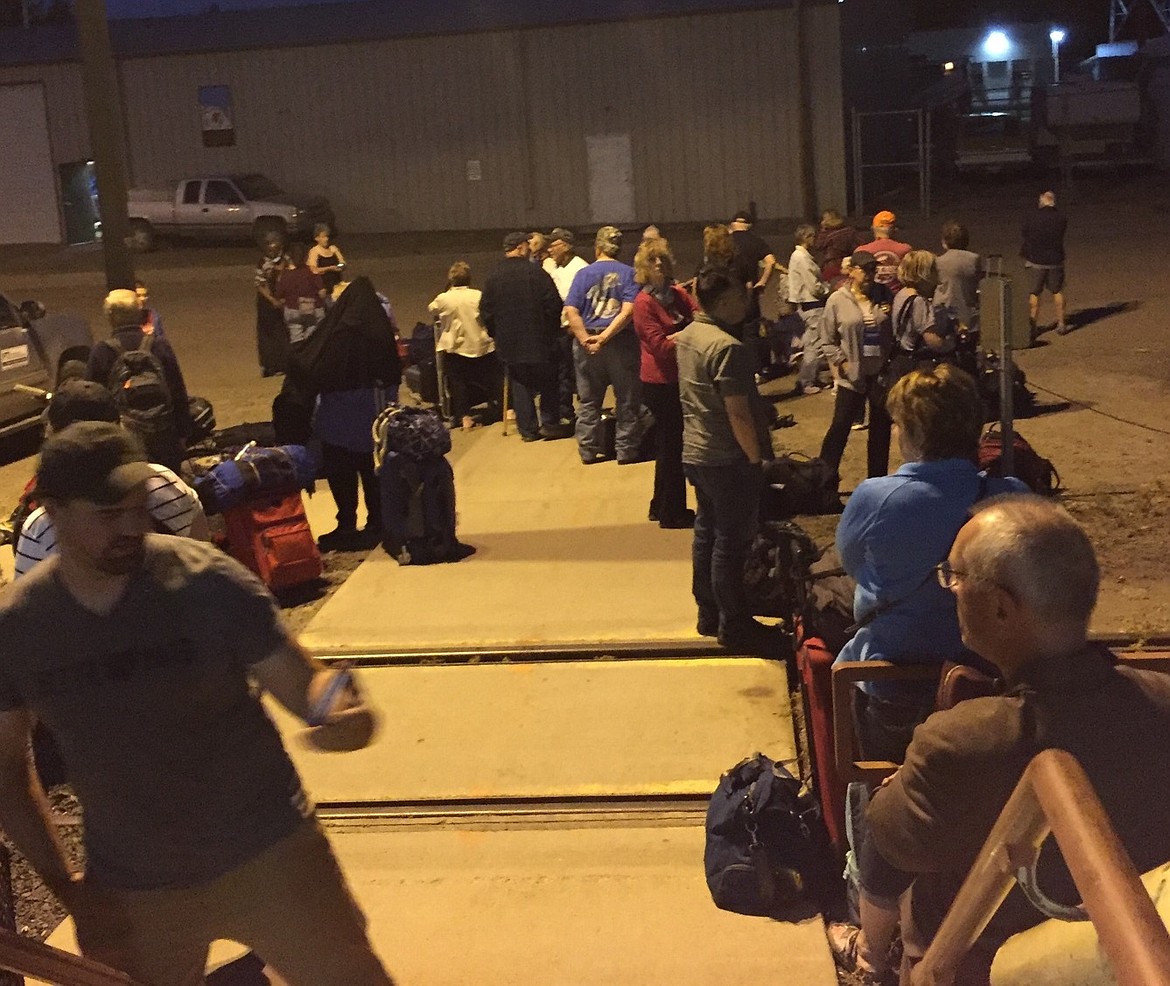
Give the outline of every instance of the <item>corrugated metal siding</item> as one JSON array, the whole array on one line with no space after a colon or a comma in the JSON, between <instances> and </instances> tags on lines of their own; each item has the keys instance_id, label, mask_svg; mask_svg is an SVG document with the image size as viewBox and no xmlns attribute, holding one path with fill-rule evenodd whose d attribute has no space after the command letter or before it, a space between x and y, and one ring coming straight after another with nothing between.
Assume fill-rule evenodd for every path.
<instances>
[{"instance_id":1,"label":"corrugated metal siding","mask_svg":"<svg viewBox=\"0 0 1170 986\"><path fill-rule=\"evenodd\" d=\"M223 171L261 170L291 190L328 193L343 228L354 231L589 225L587 135L631 134L637 216L664 222L725 218L754 198L762 217L795 215L799 209L795 90L797 66L790 9L767 10L338 45L131 59L121 65L132 182L162 186L184 175ZM826 206L844 204L844 161L837 7L833 4L806 9L806 35L817 50L810 79L815 96L818 199ZM45 77L57 160L83 157L87 146L76 65L28 67L17 75ZM202 147L197 87L211 84L231 86L237 143L228 149ZM469 160L480 161L482 181L467 181Z\"/></svg>"}]
</instances>

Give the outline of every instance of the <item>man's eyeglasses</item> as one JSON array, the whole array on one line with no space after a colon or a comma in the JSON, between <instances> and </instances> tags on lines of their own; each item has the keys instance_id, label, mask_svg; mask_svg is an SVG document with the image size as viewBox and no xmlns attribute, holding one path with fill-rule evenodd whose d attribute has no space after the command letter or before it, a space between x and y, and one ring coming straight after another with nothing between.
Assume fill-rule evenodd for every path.
<instances>
[{"instance_id":1,"label":"man's eyeglasses","mask_svg":"<svg viewBox=\"0 0 1170 986\"><path fill-rule=\"evenodd\" d=\"M939 585L945 589L953 589L965 574L952 568L948 560L945 560L934 566L934 569Z\"/></svg>"}]
</instances>

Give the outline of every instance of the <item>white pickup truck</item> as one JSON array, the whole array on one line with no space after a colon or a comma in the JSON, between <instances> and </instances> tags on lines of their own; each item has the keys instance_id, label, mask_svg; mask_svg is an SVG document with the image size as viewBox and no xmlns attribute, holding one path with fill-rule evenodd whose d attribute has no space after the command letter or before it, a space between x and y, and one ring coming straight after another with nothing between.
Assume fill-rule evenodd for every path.
<instances>
[{"instance_id":1,"label":"white pickup truck","mask_svg":"<svg viewBox=\"0 0 1170 986\"><path fill-rule=\"evenodd\" d=\"M173 192L144 189L130 189L128 206L129 228L128 242L133 249L145 251L154 248L159 236L229 239L249 238L261 245L269 234L278 233L286 236L310 234L315 223L334 225L334 217L328 201L321 197L309 199L290 196L264 175L253 173L193 178L181 180Z\"/></svg>"}]
</instances>

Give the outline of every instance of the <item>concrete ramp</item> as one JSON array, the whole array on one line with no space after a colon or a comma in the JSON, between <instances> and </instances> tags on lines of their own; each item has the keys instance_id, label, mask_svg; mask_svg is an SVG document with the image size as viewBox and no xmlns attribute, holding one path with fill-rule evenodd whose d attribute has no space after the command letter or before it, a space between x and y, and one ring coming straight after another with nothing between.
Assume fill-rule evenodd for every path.
<instances>
[{"instance_id":1,"label":"concrete ramp","mask_svg":"<svg viewBox=\"0 0 1170 986\"><path fill-rule=\"evenodd\" d=\"M329 835L358 900L367 913L373 944L399 983L432 986L596 986L618 984L645 986L726 986L728 980L777 986L836 986L837 977L819 916L800 923L782 923L719 911L709 898L702 867L704 836L702 824L643 824L492 830L488 828L436 824L421 827L329 825Z\"/></svg>"},{"instance_id":2,"label":"concrete ramp","mask_svg":"<svg viewBox=\"0 0 1170 986\"><path fill-rule=\"evenodd\" d=\"M742 758L761 750L779 761L795 758L787 677L783 664L751 658L365 668L359 672L361 686L382 717L381 731L368 749L344 754L324 753L305 746L300 723L270 701L269 710L281 730L310 796L319 803L428 802L710 795L723 771Z\"/></svg>"},{"instance_id":3,"label":"concrete ramp","mask_svg":"<svg viewBox=\"0 0 1170 986\"><path fill-rule=\"evenodd\" d=\"M574 440L522 443L515 431L506 438L499 424L467 435L455 434L458 454L452 457L456 476L460 539L477 547L477 555L455 564L402 568L381 550L374 551L301 633L302 642L316 653L360 652L373 649L428 649L622 641L699 640L695 632L696 613L690 590L690 530L663 530L646 519L653 485L653 463L581 465ZM326 502L315 496L314 512L325 511L324 530L330 527Z\"/></svg>"}]
</instances>

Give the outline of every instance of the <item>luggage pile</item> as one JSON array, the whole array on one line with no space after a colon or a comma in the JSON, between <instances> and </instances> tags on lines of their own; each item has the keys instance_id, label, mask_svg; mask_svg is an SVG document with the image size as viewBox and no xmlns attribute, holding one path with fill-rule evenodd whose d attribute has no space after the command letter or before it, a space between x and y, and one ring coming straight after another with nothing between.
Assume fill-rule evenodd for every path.
<instances>
[{"instance_id":1,"label":"luggage pile","mask_svg":"<svg viewBox=\"0 0 1170 986\"><path fill-rule=\"evenodd\" d=\"M221 514L225 525L223 548L257 575L270 590L281 590L319 579L323 571L322 561L304 509L302 490L312 491L317 473L317 459L302 445L263 447L251 441L232 456L211 467L193 483L208 516Z\"/></svg>"}]
</instances>

